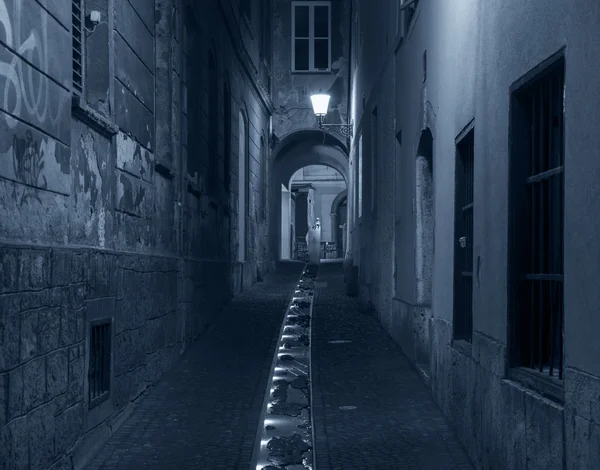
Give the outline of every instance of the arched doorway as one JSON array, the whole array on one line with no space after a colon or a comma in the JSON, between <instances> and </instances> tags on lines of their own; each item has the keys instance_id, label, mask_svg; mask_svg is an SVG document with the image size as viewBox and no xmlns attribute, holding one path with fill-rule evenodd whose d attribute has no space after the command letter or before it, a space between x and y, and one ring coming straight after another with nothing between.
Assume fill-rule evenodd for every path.
<instances>
[{"instance_id":1,"label":"arched doorway","mask_svg":"<svg viewBox=\"0 0 600 470\"><path fill-rule=\"evenodd\" d=\"M347 187L348 181L348 153L345 144L335 136L316 129L295 131L281 139L273 151L270 185L270 198L269 223L270 247L273 260L282 260L282 186L290 190L290 179L301 168L314 165L324 165L335 169L342 175ZM296 233L296 238L300 234Z\"/></svg>"},{"instance_id":2,"label":"arched doorway","mask_svg":"<svg viewBox=\"0 0 600 470\"><path fill-rule=\"evenodd\" d=\"M345 231L347 228L347 216L348 209L347 200L348 190L346 189L338 194L332 203L331 210L332 225L335 227L335 237L334 241L336 244L337 254L336 258L344 258L346 250L346 242Z\"/></svg>"}]
</instances>

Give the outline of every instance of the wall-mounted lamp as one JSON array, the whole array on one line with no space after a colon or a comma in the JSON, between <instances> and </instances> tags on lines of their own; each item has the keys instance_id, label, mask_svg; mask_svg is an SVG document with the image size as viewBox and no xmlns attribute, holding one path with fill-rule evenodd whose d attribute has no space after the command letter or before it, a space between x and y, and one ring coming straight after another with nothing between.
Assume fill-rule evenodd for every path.
<instances>
[{"instance_id":1,"label":"wall-mounted lamp","mask_svg":"<svg viewBox=\"0 0 600 470\"><path fill-rule=\"evenodd\" d=\"M323 122L328 110L330 95L321 93L311 95L311 100L314 112L318 120L319 128L325 131L329 129L333 129L345 137L353 137L353 124L324 124Z\"/></svg>"}]
</instances>

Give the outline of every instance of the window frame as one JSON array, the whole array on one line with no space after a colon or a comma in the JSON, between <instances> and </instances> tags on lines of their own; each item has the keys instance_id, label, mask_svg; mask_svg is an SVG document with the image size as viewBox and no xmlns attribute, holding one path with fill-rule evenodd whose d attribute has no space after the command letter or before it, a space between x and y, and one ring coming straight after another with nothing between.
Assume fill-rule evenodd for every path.
<instances>
[{"instance_id":1,"label":"window frame","mask_svg":"<svg viewBox=\"0 0 600 470\"><path fill-rule=\"evenodd\" d=\"M84 32L85 24L85 19L84 15L85 7L84 0L72 0L71 3L72 24L71 28L72 50L72 70L71 93L81 100L85 100L85 69L86 65L85 56L85 36ZM76 80L75 54L76 52L80 55L80 59L79 63L80 69L78 74L80 82ZM79 8L79 29L76 31L74 20L78 17L75 13L75 8ZM80 44L76 45L76 40Z\"/></svg>"},{"instance_id":2,"label":"window frame","mask_svg":"<svg viewBox=\"0 0 600 470\"><path fill-rule=\"evenodd\" d=\"M294 0L291 4L292 9L291 34L291 56L292 58L291 69L293 73L331 73L332 57L331 58L332 34L331 24L332 10L331 0ZM326 69L318 69L314 67L315 48L314 43L315 39L326 39L323 37L314 38L314 8L317 6L327 6L328 10L328 65ZM309 34L308 38L304 37L296 38L295 29L295 15L297 6L309 6L309 18L308 22L309 30ZM298 70L296 67L296 60L295 47L297 39L308 39L309 43L309 66L307 70Z\"/></svg>"},{"instance_id":3,"label":"window frame","mask_svg":"<svg viewBox=\"0 0 600 470\"><path fill-rule=\"evenodd\" d=\"M474 120L461 132L455 140L455 188L454 199L455 207L454 230L454 297L452 330L453 340L472 343L473 327L473 296L475 275L473 242L474 234L474 205L475 135ZM470 288L467 294L464 280L470 277ZM465 221L465 214L470 214L470 223ZM461 240L464 236L466 245L461 247Z\"/></svg>"},{"instance_id":4,"label":"window frame","mask_svg":"<svg viewBox=\"0 0 600 470\"><path fill-rule=\"evenodd\" d=\"M506 366L507 377L519 382L552 400L560 403L564 402L564 338L560 343L559 365L555 365L559 377L545 370L547 357L544 350L542 359L536 358L542 364L536 364L534 357L528 365L523 359L524 347L531 351L540 344L525 344L523 336L531 332L524 329L521 323L523 309L519 308L526 290L532 281L549 282L556 280L561 281L560 330L564 335L564 266L565 196L564 176L565 158L565 118L564 114L566 64L564 48L530 71L510 87L509 162L509 218L508 279L508 358ZM532 273L531 266L525 266L524 259L540 254L539 247L529 240L532 235L526 220L534 217L531 211L529 189L533 184L559 175L562 179L560 192L561 198L560 254L560 273ZM531 175L530 163L536 159L531 156L530 142L532 130L531 119L525 106L532 90L537 93L541 85L546 86L546 81L556 73L558 68L563 74L558 77L561 84L560 111L560 145L551 149L560 151L561 166L540 172L539 168ZM535 302L530 299L534 311L539 314L539 299ZM540 328L533 319L533 330L539 334ZM527 240L523 241L523 230L526 231ZM533 317L531 313L524 318L529 321ZM543 227L550 232L553 228ZM538 124L536 132L541 132ZM548 164L552 165L549 155Z\"/></svg>"}]
</instances>

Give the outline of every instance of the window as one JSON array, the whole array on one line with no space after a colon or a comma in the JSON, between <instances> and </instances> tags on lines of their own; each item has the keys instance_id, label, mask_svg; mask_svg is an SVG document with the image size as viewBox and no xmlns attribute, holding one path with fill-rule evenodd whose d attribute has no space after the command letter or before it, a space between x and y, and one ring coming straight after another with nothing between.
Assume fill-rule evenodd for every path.
<instances>
[{"instance_id":1,"label":"window","mask_svg":"<svg viewBox=\"0 0 600 470\"><path fill-rule=\"evenodd\" d=\"M72 78L73 94L82 95L83 91L83 45L82 22L82 0L72 0L72 47L73 51L72 56Z\"/></svg>"},{"instance_id":2,"label":"window","mask_svg":"<svg viewBox=\"0 0 600 470\"><path fill-rule=\"evenodd\" d=\"M247 120L244 112L240 110L238 119L239 123L238 156L238 261L242 262L246 260L246 220L248 212L248 176L247 161L248 143Z\"/></svg>"},{"instance_id":3,"label":"window","mask_svg":"<svg viewBox=\"0 0 600 470\"><path fill-rule=\"evenodd\" d=\"M292 71L300 72L330 71L331 45L330 41L331 21L330 10L331 6L329 1L294 1L292 5Z\"/></svg>"},{"instance_id":4,"label":"window","mask_svg":"<svg viewBox=\"0 0 600 470\"><path fill-rule=\"evenodd\" d=\"M266 222L267 202L268 183L267 180L267 166L268 164L266 148L265 144L265 140L263 136L261 136L260 140L261 174L260 189L261 187L261 206L262 222Z\"/></svg>"},{"instance_id":5,"label":"window","mask_svg":"<svg viewBox=\"0 0 600 470\"><path fill-rule=\"evenodd\" d=\"M215 195L217 194L219 178L218 139L219 112L218 105L218 70L214 55L211 51L208 59L209 77L208 92L209 90L208 103L208 156L209 160L208 165L208 190L210 194Z\"/></svg>"},{"instance_id":6,"label":"window","mask_svg":"<svg viewBox=\"0 0 600 470\"><path fill-rule=\"evenodd\" d=\"M377 108L375 107L372 112L371 121L371 208L372 216L375 218L377 214L377 194L378 172L378 153L379 149L378 132L378 121Z\"/></svg>"},{"instance_id":7,"label":"window","mask_svg":"<svg viewBox=\"0 0 600 470\"><path fill-rule=\"evenodd\" d=\"M403 36L407 35L417 9L418 4L419 0L402 0L402 4L401 8L403 13Z\"/></svg>"},{"instance_id":8,"label":"window","mask_svg":"<svg viewBox=\"0 0 600 470\"><path fill-rule=\"evenodd\" d=\"M474 131L472 127L459 141L456 148L455 189L455 232L454 255L454 296L453 333L454 339L460 340L471 341L472 337L472 319L473 271L473 212L474 178Z\"/></svg>"},{"instance_id":9,"label":"window","mask_svg":"<svg viewBox=\"0 0 600 470\"><path fill-rule=\"evenodd\" d=\"M269 65L271 61L271 15L272 9L270 4L270 0L261 0L260 6L261 10L260 12L262 21L260 41L261 45L260 49L261 51L261 56Z\"/></svg>"},{"instance_id":10,"label":"window","mask_svg":"<svg viewBox=\"0 0 600 470\"><path fill-rule=\"evenodd\" d=\"M231 112L231 95L229 83L227 79L224 86L223 104L224 110L224 165L223 178L225 191L229 193L230 189L231 171L230 167L231 163L231 140L232 136L231 129L231 121L232 117Z\"/></svg>"},{"instance_id":11,"label":"window","mask_svg":"<svg viewBox=\"0 0 600 470\"><path fill-rule=\"evenodd\" d=\"M111 320L107 319L99 321L92 322L90 326L89 351L88 388L89 407L90 409L105 401L110 396L111 368Z\"/></svg>"},{"instance_id":12,"label":"window","mask_svg":"<svg viewBox=\"0 0 600 470\"><path fill-rule=\"evenodd\" d=\"M544 390L560 394L563 362L563 298L564 156L564 57L561 52L558 58L554 56L523 80L523 84L511 90L511 159L510 192L511 223L510 256L510 339L511 365L521 369L511 370L517 374L533 369L540 373L534 377L545 382Z\"/></svg>"},{"instance_id":13,"label":"window","mask_svg":"<svg viewBox=\"0 0 600 470\"><path fill-rule=\"evenodd\" d=\"M251 0L239 0L239 10L241 14L245 15L247 19L251 20Z\"/></svg>"},{"instance_id":14,"label":"window","mask_svg":"<svg viewBox=\"0 0 600 470\"><path fill-rule=\"evenodd\" d=\"M358 146L358 162L357 169L358 191L357 196L358 216L359 220L362 216L362 212L363 190L363 151L362 144L363 140L361 135L359 139Z\"/></svg>"}]
</instances>

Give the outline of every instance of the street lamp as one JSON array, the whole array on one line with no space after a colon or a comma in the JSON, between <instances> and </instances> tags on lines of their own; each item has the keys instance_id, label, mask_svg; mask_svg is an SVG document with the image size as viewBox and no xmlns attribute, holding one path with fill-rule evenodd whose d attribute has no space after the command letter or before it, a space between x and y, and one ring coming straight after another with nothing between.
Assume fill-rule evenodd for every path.
<instances>
[{"instance_id":1,"label":"street lamp","mask_svg":"<svg viewBox=\"0 0 600 470\"><path fill-rule=\"evenodd\" d=\"M330 95L322 93L318 93L311 95L311 100L314 112L318 120L319 128L325 131L328 129L333 129L345 137L352 137L353 133L353 124L325 124L323 122L328 110Z\"/></svg>"}]
</instances>

